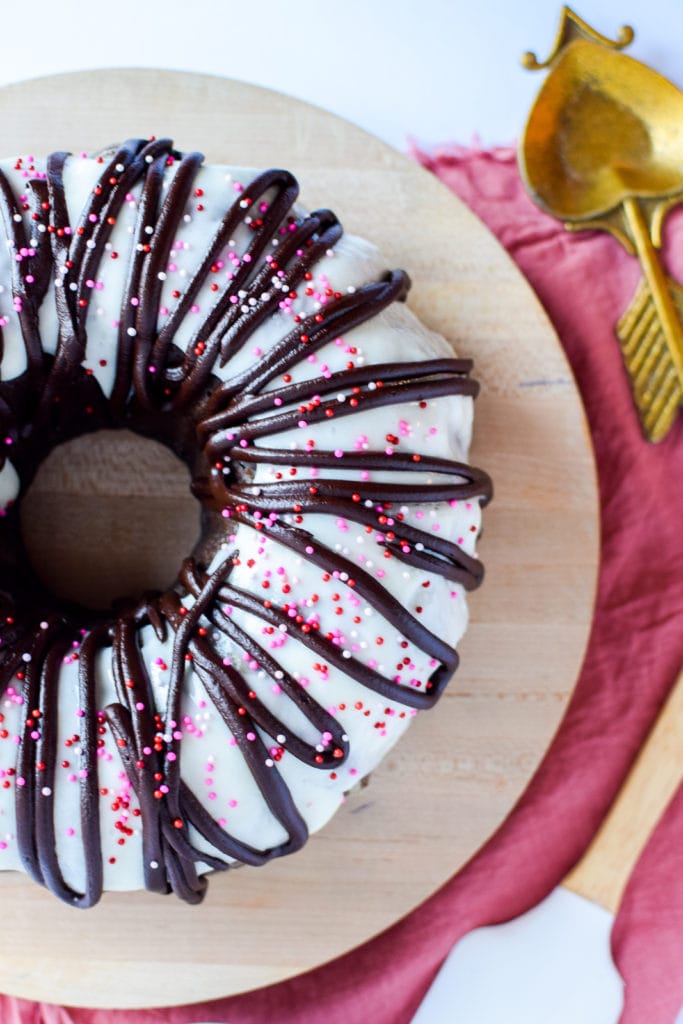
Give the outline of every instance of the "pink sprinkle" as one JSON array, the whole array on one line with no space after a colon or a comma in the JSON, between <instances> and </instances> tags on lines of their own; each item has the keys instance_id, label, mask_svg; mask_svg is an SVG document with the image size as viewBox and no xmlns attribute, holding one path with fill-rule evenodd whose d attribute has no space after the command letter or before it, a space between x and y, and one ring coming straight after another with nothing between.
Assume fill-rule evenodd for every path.
<instances>
[{"instance_id":1,"label":"pink sprinkle","mask_svg":"<svg viewBox=\"0 0 683 1024\"><path fill-rule=\"evenodd\" d=\"M75 834L75 830L71 827L66 829L66 835L70 837L74 836Z\"/></svg>"}]
</instances>

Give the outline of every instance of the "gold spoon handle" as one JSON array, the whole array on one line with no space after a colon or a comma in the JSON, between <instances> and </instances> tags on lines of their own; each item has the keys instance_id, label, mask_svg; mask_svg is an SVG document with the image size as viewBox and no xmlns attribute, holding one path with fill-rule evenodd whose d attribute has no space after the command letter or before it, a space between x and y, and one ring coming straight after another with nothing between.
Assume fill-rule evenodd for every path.
<instances>
[{"instance_id":1,"label":"gold spoon handle","mask_svg":"<svg viewBox=\"0 0 683 1024\"><path fill-rule=\"evenodd\" d=\"M651 833L683 778L683 671L670 693L611 808L585 854L563 881L564 887L616 913L629 878Z\"/></svg>"},{"instance_id":2,"label":"gold spoon handle","mask_svg":"<svg viewBox=\"0 0 683 1024\"><path fill-rule=\"evenodd\" d=\"M628 197L623 202L623 208L630 232L646 281L649 286L667 344L679 381L683 382L683 331L667 283L666 277L658 255L652 243L648 228L637 200L633 197Z\"/></svg>"}]
</instances>

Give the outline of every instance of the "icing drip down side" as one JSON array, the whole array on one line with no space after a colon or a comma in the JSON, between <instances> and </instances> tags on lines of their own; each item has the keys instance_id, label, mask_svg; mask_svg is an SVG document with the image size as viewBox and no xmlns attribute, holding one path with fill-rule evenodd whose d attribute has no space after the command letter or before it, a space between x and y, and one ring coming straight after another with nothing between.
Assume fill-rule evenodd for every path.
<instances>
[{"instance_id":1,"label":"icing drip down side","mask_svg":"<svg viewBox=\"0 0 683 1024\"><path fill-rule=\"evenodd\" d=\"M204 896L207 872L243 863L256 865L297 850L387 752L417 711L434 706L457 665L456 644L466 625L465 592L479 585L483 571L474 551L481 507L492 494L488 476L466 463L475 385L468 360L454 358L445 342L420 325L403 303L410 284L402 271L383 272L374 247L346 236L330 210L305 213L296 204L299 186L288 171L243 172L204 165L202 155L176 153L169 139L131 140L94 159L61 153L0 163L0 212L8 245L0 253L0 773L0 869L21 869L72 906L90 907L106 889L143 888L197 902ZM167 593L145 595L105 615L67 605L45 590L29 567L19 527L19 505L40 463L56 444L101 428L126 428L165 442L188 464L202 509L202 538Z\"/></svg>"}]
</instances>

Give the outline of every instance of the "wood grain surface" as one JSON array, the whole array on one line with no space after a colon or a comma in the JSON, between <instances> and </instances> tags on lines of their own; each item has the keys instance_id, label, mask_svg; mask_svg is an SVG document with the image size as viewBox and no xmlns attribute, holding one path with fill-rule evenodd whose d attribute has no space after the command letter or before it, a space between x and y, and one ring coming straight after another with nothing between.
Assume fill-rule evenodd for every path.
<instances>
[{"instance_id":1,"label":"wood grain surface","mask_svg":"<svg viewBox=\"0 0 683 1024\"><path fill-rule=\"evenodd\" d=\"M600 905L616 916L622 895L649 838L683 780L683 672L681 672L659 713L655 722L615 800L590 845L580 860L562 882L563 887Z\"/></svg>"},{"instance_id":2,"label":"wood grain surface","mask_svg":"<svg viewBox=\"0 0 683 1024\"><path fill-rule=\"evenodd\" d=\"M484 587L471 597L471 627L461 647L462 666L437 710L420 716L408 735L326 829L295 857L212 879L205 904L197 908L146 894L106 895L99 907L83 913L68 909L20 875L0 874L0 897L7 922L0 939L0 991L74 1005L131 1007L174 1004L216 997L275 982L329 960L376 934L420 903L471 857L509 813L550 743L577 678L591 621L598 555L597 497L592 452L575 384L552 328L525 280L481 223L426 171L364 132L318 109L255 87L221 79L169 72L127 70L72 74L0 89L2 144L8 155L65 148L92 151L126 136L170 134L180 148L200 148L210 161L255 166L285 165L298 174L307 206L332 206L348 229L377 241L392 266L405 266L414 282L409 303L428 324L450 338L461 355L473 356L482 391L477 403L473 460L494 476L496 497L487 513L479 552L488 570ZM131 501L149 501L143 476L117 471L89 485L106 486L113 517ZM76 457L43 478L44 498L82 489ZM179 480L170 466L164 486L178 506L174 515L179 529L188 514ZM116 541L116 559L139 560L138 536ZM145 572L163 572L165 555ZM142 476L142 493L129 484Z\"/></svg>"}]
</instances>

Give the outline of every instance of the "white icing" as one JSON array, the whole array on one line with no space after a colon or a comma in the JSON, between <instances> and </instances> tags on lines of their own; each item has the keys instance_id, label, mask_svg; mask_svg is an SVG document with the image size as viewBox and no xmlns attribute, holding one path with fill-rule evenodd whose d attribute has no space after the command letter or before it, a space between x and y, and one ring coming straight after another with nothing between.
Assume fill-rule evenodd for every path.
<instances>
[{"instance_id":1,"label":"white icing","mask_svg":"<svg viewBox=\"0 0 683 1024\"><path fill-rule=\"evenodd\" d=\"M20 490L20 479L14 467L10 461L6 459L0 470L0 512L16 499Z\"/></svg>"},{"instance_id":2,"label":"white icing","mask_svg":"<svg viewBox=\"0 0 683 1024\"><path fill-rule=\"evenodd\" d=\"M333 773L306 766L286 751L272 769L281 773L312 833L324 825L343 801L345 792L372 771L405 730L416 713L408 707L375 694L332 665L323 670L321 660L296 632L270 631L263 619L234 609L233 619L273 653L283 667L343 724L350 741L350 758ZM336 635L340 647L386 676L422 689L434 666L426 654L403 636L344 581L322 579L322 570L267 535L226 520L226 541L210 568L238 549L241 563L231 572L230 583L262 596L266 581L274 600L296 602L296 610L318 619L321 633ZM236 838L262 849L285 841L286 835L267 807L235 743L190 666L185 675L180 731L182 776L204 805ZM398 437L397 451L466 461L471 432L472 402L466 397L431 398L425 410L413 400L270 435L262 442L269 447L356 450L383 450L389 433ZM309 514L304 525L322 543L364 569L440 638L455 646L468 625L464 588L435 574L412 568L395 558L386 559L379 534L348 518ZM290 370L292 381L322 379L345 368L352 348L355 363L388 363L453 354L446 341L423 327L405 305L396 303L367 323L330 342ZM385 268L377 249L366 241L346 236L312 268L311 294L288 301L260 327L226 367L214 370L223 379L248 367L293 328L293 317L322 308L326 286L342 292L379 278ZM128 783L110 730L97 757L106 890L136 889L143 886L141 827L136 797ZM99 268L87 319L88 343L84 361L108 396L113 386L121 297L132 245L140 188L136 185L117 220ZM203 211L192 195L163 281L159 329L177 302L172 293L193 275L238 183L250 181L251 171L203 166L197 177ZM77 661L70 661L61 670L57 777L53 796L59 861L67 883L78 889L83 885L83 856L80 838L79 785L73 777L67 742L78 730ZM0 869L20 869L15 832L13 766L26 709L11 691L1 701L3 737L0 741L0 788ZM472 555L481 523L478 500L448 505L428 503L401 507L406 523L457 542ZM282 720L284 734L293 730L312 743L321 741L310 724L260 668L251 666L221 633L211 637L222 657L232 658L260 700ZM220 291L212 292L207 280L195 300L202 316L189 312L173 340L188 346L199 322L220 294L233 263L243 255L251 233L242 225L223 254ZM72 225L76 225L102 168L95 161L74 157L67 161L64 176ZM140 634L142 656L148 668L157 705L163 714L172 655L171 640L162 645L148 626ZM0 315L7 316L0 379L8 380L25 370L24 350L8 292L0 293ZM56 349L57 326L52 285L41 308L40 320L46 351ZM107 650L98 660L98 707L103 708L116 697ZM368 479L412 483L432 479L436 474L392 471L389 456L386 471L370 470ZM20 481L9 460L0 471L0 506L17 497ZM360 480L359 470L345 469L342 456L337 467L321 467L311 476ZM271 482L288 473L288 466L256 465L254 484ZM0 168L19 190L24 177L11 160L0 162ZM0 246L0 280L7 281L9 256ZM201 850L208 849L196 835L192 837Z\"/></svg>"}]
</instances>

